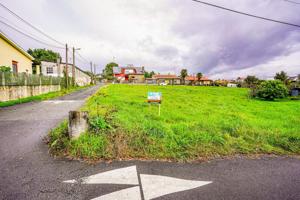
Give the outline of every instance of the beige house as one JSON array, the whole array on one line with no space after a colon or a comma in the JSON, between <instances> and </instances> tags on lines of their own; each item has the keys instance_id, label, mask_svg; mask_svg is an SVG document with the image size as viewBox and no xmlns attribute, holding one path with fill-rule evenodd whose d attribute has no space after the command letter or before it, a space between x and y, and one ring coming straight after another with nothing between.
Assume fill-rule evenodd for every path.
<instances>
[{"instance_id":1,"label":"beige house","mask_svg":"<svg viewBox=\"0 0 300 200\"><path fill-rule=\"evenodd\" d=\"M0 31L0 66L6 66L11 67L12 71L15 73L20 73L25 72L29 74L32 74L32 62L34 58L19 46L2 33Z\"/></svg>"}]
</instances>

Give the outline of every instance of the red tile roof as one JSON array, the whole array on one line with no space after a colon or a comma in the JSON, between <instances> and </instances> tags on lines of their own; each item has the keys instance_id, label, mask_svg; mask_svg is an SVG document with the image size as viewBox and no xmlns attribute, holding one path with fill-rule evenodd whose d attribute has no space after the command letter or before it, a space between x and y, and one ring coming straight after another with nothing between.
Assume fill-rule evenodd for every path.
<instances>
[{"instance_id":1,"label":"red tile roof","mask_svg":"<svg viewBox=\"0 0 300 200\"><path fill-rule=\"evenodd\" d=\"M179 78L175 75L163 75L157 74L159 75L153 75L153 78L156 79L172 79Z\"/></svg>"},{"instance_id":2,"label":"red tile roof","mask_svg":"<svg viewBox=\"0 0 300 200\"><path fill-rule=\"evenodd\" d=\"M190 81L196 81L199 79L195 76L187 76L185 79L185 80ZM200 80L201 81L210 81L212 80L207 77L203 76Z\"/></svg>"}]
</instances>

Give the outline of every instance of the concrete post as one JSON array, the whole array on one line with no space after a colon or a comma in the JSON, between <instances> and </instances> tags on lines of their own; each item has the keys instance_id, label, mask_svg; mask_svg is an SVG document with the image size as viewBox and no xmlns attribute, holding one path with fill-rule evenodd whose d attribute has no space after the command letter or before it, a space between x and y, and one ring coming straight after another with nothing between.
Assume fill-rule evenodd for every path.
<instances>
[{"instance_id":1,"label":"concrete post","mask_svg":"<svg viewBox=\"0 0 300 200\"><path fill-rule=\"evenodd\" d=\"M42 83L41 76L39 76L39 94L42 94Z\"/></svg>"},{"instance_id":2,"label":"concrete post","mask_svg":"<svg viewBox=\"0 0 300 200\"><path fill-rule=\"evenodd\" d=\"M69 137L72 138L78 138L80 135L88 130L88 114L86 111L80 112L82 111L70 111L69 114L69 120L68 127Z\"/></svg>"}]
</instances>

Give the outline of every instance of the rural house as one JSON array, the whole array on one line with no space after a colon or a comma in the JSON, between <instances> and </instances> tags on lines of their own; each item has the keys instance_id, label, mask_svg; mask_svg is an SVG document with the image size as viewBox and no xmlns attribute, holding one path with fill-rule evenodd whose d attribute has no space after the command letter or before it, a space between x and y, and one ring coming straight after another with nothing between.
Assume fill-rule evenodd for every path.
<instances>
[{"instance_id":1,"label":"rural house","mask_svg":"<svg viewBox=\"0 0 300 200\"><path fill-rule=\"evenodd\" d=\"M156 74L158 75L153 75L153 77L151 78L147 78L146 81L147 84L162 84L175 85L179 85L180 83L180 78L178 76L174 75L169 75L171 74L166 75Z\"/></svg>"},{"instance_id":2,"label":"rural house","mask_svg":"<svg viewBox=\"0 0 300 200\"><path fill-rule=\"evenodd\" d=\"M42 61L41 64L41 73L46 76L61 77L65 76L64 75L64 70L66 66L66 64L64 63L57 63ZM91 77L86 73L82 70L76 66L75 67L75 80L76 84L80 86L89 85L91 82ZM72 64L68 64L68 73L69 77L72 77L72 69L73 65Z\"/></svg>"},{"instance_id":3,"label":"rural house","mask_svg":"<svg viewBox=\"0 0 300 200\"><path fill-rule=\"evenodd\" d=\"M135 67L132 65L130 65L126 67L113 67L113 73L118 82L123 83L129 82L130 83L143 83L145 82L145 78L144 76L145 72L144 67Z\"/></svg>"},{"instance_id":4,"label":"rural house","mask_svg":"<svg viewBox=\"0 0 300 200\"><path fill-rule=\"evenodd\" d=\"M195 76L187 76L185 79L185 84L189 85L194 84L198 85L209 86L213 84L213 80L210 79L206 77L202 77L199 81L198 78Z\"/></svg>"},{"instance_id":5,"label":"rural house","mask_svg":"<svg viewBox=\"0 0 300 200\"><path fill-rule=\"evenodd\" d=\"M29 74L32 74L32 62L34 58L19 46L14 42L7 37L2 33L0 31L0 66L6 66L11 67L12 72L16 73L20 73L25 72Z\"/></svg>"}]
</instances>

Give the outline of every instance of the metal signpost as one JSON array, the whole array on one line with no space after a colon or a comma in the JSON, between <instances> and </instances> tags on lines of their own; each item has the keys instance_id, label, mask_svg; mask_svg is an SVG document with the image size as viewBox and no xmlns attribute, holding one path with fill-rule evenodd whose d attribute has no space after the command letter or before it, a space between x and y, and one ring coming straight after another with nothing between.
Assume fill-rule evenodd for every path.
<instances>
[{"instance_id":1,"label":"metal signpost","mask_svg":"<svg viewBox=\"0 0 300 200\"><path fill-rule=\"evenodd\" d=\"M162 93L160 92L148 92L148 96L147 100L150 106L150 104L158 104L159 109L158 112L159 117L160 115L160 110L162 99Z\"/></svg>"}]
</instances>

